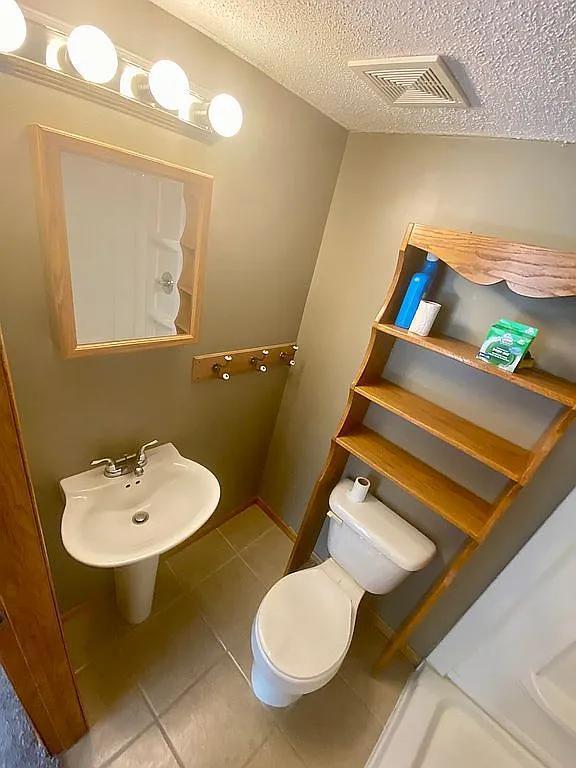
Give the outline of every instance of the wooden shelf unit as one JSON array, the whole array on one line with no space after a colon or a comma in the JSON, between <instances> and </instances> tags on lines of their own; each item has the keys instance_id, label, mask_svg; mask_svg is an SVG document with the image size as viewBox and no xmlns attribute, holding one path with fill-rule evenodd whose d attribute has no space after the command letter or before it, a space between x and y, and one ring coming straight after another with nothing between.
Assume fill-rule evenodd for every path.
<instances>
[{"instance_id":1,"label":"wooden shelf unit","mask_svg":"<svg viewBox=\"0 0 576 768\"><path fill-rule=\"evenodd\" d=\"M337 444L343 447L350 453L415 497L472 538L479 540L489 516L489 503L482 499L398 446L362 425L358 425L348 433L335 438Z\"/></svg>"},{"instance_id":2,"label":"wooden shelf unit","mask_svg":"<svg viewBox=\"0 0 576 768\"><path fill-rule=\"evenodd\" d=\"M372 402L419 427L447 443L459 449L498 472L509 478L520 481L526 469L530 455L529 451L435 404L388 381L382 379L376 383L355 387L355 392L367 398Z\"/></svg>"},{"instance_id":3,"label":"wooden shelf unit","mask_svg":"<svg viewBox=\"0 0 576 768\"><path fill-rule=\"evenodd\" d=\"M383 668L397 652L406 646L410 635L452 583L457 574L489 534L576 416L576 384L536 368L508 373L477 359L477 346L445 336L421 337L396 327L393 323L409 280L421 264L428 249L463 277L481 285L491 285L504 280L512 291L531 298L576 296L576 253L557 251L470 234L432 228L424 225L409 224L401 247L395 273L383 306L373 326L370 342L359 371L351 387L345 411L331 443L327 460L314 488L287 567L289 573L303 566L311 554L328 510L328 495L340 478L351 454L419 500L463 532L467 538L461 549L396 631L376 663L377 670ZM393 347L398 340L416 345L560 403L563 407L531 449L521 447L383 378L383 372ZM375 404L424 430L505 476L508 480L501 494L491 503L362 424L370 404Z\"/></svg>"},{"instance_id":4,"label":"wooden shelf unit","mask_svg":"<svg viewBox=\"0 0 576 768\"><path fill-rule=\"evenodd\" d=\"M538 368L524 369L511 373L502 370L477 358L478 347L469 343L445 336L434 336L422 337L397 327L390 323L375 323L374 327L378 331L444 356L448 357L461 363L502 379L522 388L571 407L576 407L576 384L567 380L548 373Z\"/></svg>"}]
</instances>

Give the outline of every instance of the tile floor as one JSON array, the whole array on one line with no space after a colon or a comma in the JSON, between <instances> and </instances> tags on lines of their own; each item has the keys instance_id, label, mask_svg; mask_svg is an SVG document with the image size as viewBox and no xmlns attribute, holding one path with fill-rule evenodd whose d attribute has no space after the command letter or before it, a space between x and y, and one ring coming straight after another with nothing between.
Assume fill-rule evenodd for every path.
<instances>
[{"instance_id":1,"label":"tile floor","mask_svg":"<svg viewBox=\"0 0 576 768\"><path fill-rule=\"evenodd\" d=\"M291 547L290 539L255 505L193 544L161 561L152 616L140 626L130 627L116 613L112 596L76 613L64 625L81 697L92 730L62 758L65 768L282 768L362 768L411 670L409 663L398 659L379 680L370 675L370 665L382 643L382 636L367 618L359 617L353 644L339 674L323 689L300 699L291 709L275 710L262 706L252 693L249 682L251 661L250 626L259 603L270 586L282 575Z\"/></svg>"}]
</instances>

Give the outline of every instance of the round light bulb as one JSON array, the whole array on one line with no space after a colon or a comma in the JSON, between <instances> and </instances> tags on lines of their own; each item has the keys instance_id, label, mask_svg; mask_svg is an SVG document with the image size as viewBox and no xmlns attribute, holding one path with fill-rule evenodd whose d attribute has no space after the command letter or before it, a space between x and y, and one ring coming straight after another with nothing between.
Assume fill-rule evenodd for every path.
<instances>
[{"instance_id":1,"label":"round light bulb","mask_svg":"<svg viewBox=\"0 0 576 768\"><path fill-rule=\"evenodd\" d=\"M9 53L14 51L21 47L26 37L26 22L22 11L14 0L0 0L0 53Z\"/></svg>"},{"instance_id":2,"label":"round light bulb","mask_svg":"<svg viewBox=\"0 0 576 768\"><path fill-rule=\"evenodd\" d=\"M203 103L198 97L188 93L181 101L178 111L178 115L180 119L186 122L190 122L193 120L195 108L201 107Z\"/></svg>"},{"instance_id":3,"label":"round light bulb","mask_svg":"<svg viewBox=\"0 0 576 768\"><path fill-rule=\"evenodd\" d=\"M61 59L61 55L66 45L66 41L60 38L52 38L48 43L46 48L45 61L47 67L57 71L62 71Z\"/></svg>"},{"instance_id":4,"label":"round light bulb","mask_svg":"<svg viewBox=\"0 0 576 768\"><path fill-rule=\"evenodd\" d=\"M145 71L131 64L127 64L124 68L120 77L120 93L127 98L136 99L138 95L134 86L138 79L142 79L145 84L147 81L147 76Z\"/></svg>"},{"instance_id":5,"label":"round light bulb","mask_svg":"<svg viewBox=\"0 0 576 768\"><path fill-rule=\"evenodd\" d=\"M174 62L169 60L159 60L151 67L148 80L151 93L158 104L168 110L177 110L185 99L189 91L189 82L186 74L182 68Z\"/></svg>"},{"instance_id":6,"label":"round light bulb","mask_svg":"<svg viewBox=\"0 0 576 768\"><path fill-rule=\"evenodd\" d=\"M208 108L208 118L211 125L215 132L224 137L231 137L238 133L242 125L243 119L243 114L242 109L239 103L232 95L222 93L216 96L212 99Z\"/></svg>"},{"instance_id":7,"label":"round light bulb","mask_svg":"<svg viewBox=\"0 0 576 768\"><path fill-rule=\"evenodd\" d=\"M116 50L110 38L100 29L91 25L81 25L72 30L67 43L67 48L70 61L76 71L87 81L101 84L109 82L115 76L118 66L118 58Z\"/></svg>"}]
</instances>

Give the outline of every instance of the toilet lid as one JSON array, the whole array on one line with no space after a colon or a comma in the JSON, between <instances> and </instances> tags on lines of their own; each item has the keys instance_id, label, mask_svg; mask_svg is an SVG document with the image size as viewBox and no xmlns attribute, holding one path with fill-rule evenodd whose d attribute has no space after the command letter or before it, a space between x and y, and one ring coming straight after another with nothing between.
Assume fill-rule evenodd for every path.
<instances>
[{"instance_id":1,"label":"toilet lid","mask_svg":"<svg viewBox=\"0 0 576 768\"><path fill-rule=\"evenodd\" d=\"M317 677L327 672L342 660L348 648L353 629L353 607L350 599L342 589L318 567L287 575L275 584L261 603L256 623L260 644L272 665L285 675L299 679L309 679Z\"/></svg>"}]
</instances>

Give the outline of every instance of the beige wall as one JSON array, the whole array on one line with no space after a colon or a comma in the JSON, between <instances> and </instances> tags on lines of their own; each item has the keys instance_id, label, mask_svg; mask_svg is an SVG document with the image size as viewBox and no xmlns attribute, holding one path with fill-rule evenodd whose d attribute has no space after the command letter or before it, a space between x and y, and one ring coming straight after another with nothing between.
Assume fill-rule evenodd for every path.
<instances>
[{"instance_id":1,"label":"beige wall","mask_svg":"<svg viewBox=\"0 0 576 768\"><path fill-rule=\"evenodd\" d=\"M92 458L120 453L151 437L174 442L182 453L208 465L220 479L223 494L220 509L222 516L256 492L285 379L285 372L239 377L226 385L213 382L191 385L191 357L197 353L288 341L296 337L346 137L345 131L239 58L144 0L90 2L74 0L32 1L31 6L73 24L91 22L103 27L118 45L152 60L163 57L175 58L203 87L235 93L245 109L245 124L239 136L209 146L96 105L22 80L0 74L2 117L0 137L0 311L33 478L61 607L76 603L111 574L77 565L63 550L58 533L62 508L58 479L83 470ZM34 185L26 127L34 121L214 174L215 187L207 263L206 287L200 344L186 347L64 361L59 357L50 335L34 203Z\"/></svg>"},{"instance_id":2,"label":"beige wall","mask_svg":"<svg viewBox=\"0 0 576 768\"><path fill-rule=\"evenodd\" d=\"M330 438L344 406L348 388L366 347L371 323L378 310L390 280L405 227L411 221L525 241L558 248L576 249L576 147L534 142L456 138L351 134L349 138L299 335L299 366L286 387L261 490L266 501L296 528L300 521L311 489L325 458ZM528 447L557 410L550 402L429 353L396 345L386 374L395 381ZM574 485L576 465L576 429L572 428L484 547L414 637L414 647L423 654L432 647ZM536 300L520 298L501 286L481 289L462 279L446 275L436 297L445 305L439 322L446 332L479 344L488 326L501 316L529 320L543 330L534 351L543 367L576 379L576 299ZM392 626L399 622L462 540L458 532L391 484L372 475L378 495L430 535L439 545L440 555L432 565L379 602L382 614ZM501 486L500 477L432 437L373 406L368 416L371 425L425 460L491 499ZM349 464L348 473L367 471L358 462Z\"/></svg>"}]
</instances>

